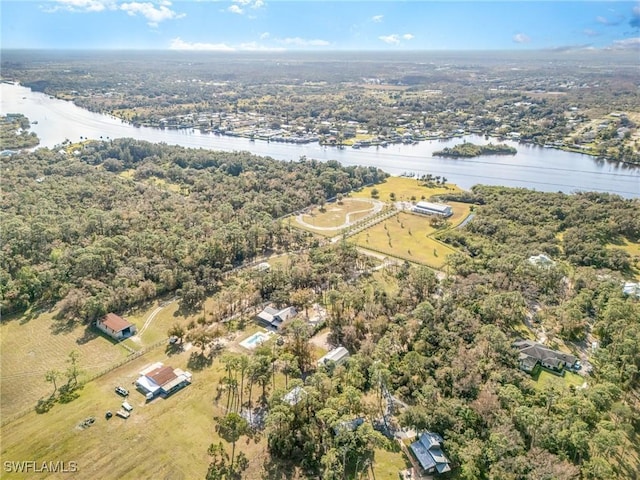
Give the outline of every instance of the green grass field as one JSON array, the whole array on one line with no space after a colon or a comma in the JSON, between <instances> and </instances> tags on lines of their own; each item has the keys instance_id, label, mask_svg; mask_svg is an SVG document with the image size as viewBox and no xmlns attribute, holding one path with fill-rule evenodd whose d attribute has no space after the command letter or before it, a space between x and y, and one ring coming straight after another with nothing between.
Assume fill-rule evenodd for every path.
<instances>
[{"instance_id":1,"label":"green grass field","mask_svg":"<svg viewBox=\"0 0 640 480\"><path fill-rule=\"evenodd\" d=\"M417 179L404 177L397 177L393 176L387 178L384 183L378 184L371 187L367 187L360 191L351 193L352 198L372 198L371 193L374 188L378 190L379 194L379 200L384 201L390 201L390 193L394 193L397 201L409 201L414 196L418 202L423 198L428 199L432 196L447 193L461 192L460 188L453 184L448 184L434 188L425 187L420 185Z\"/></svg>"},{"instance_id":2,"label":"green grass field","mask_svg":"<svg viewBox=\"0 0 640 480\"><path fill-rule=\"evenodd\" d=\"M151 305L125 315L127 319L141 329L151 313L159 306L164 306L155 316L153 320L139 337L125 340L122 344L118 344L92 327L84 325L70 325L63 321L55 320L53 312L45 312L29 320L24 316L3 321L0 325L0 344L3 352L0 358L0 367L2 386L0 393L0 407L3 417L8 417L29 408L34 407L38 400L52 391L53 386L45 381L45 373L49 370L54 369L64 372L68 366L66 362L69 352L76 349L80 354L80 368L87 377L105 370L127 357L131 353L125 346L136 351L153 344L167 337L168 329L176 322L184 325L194 317L177 316L178 303L155 302Z\"/></svg>"},{"instance_id":3,"label":"green grass field","mask_svg":"<svg viewBox=\"0 0 640 480\"><path fill-rule=\"evenodd\" d=\"M86 385L82 390L79 398L66 405L56 404L50 412L40 415L31 413L2 428L2 461L31 459L76 462L79 470L72 476L79 479L110 478L160 478L183 479L204 478L208 463L207 448L210 443L219 440L215 432L213 417L223 415L224 394L220 400L220 406L215 405L216 387L223 373L223 367L216 361L211 368L194 373L194 383L166 399L157 399L146 404L144 396L135 390L132 385L141 369L153 361L162 361L174 367L187 368L189 352L180 353L167 359L163 349L158 349ZM262 465L265 439L256 444L244 437L238 444L238 450L244 451L252 461L247 474L257 477ZM106 420L104 415L107 410L117 410L122 400L113 390L117 384L130 389L129 401L135 408L127 421L116 417ZM77 428L78 423L90 416L97 418L95 424L84 430ZM6 478L62 478L70 476L13 475ZM254 389L254 399L259 394L258 389Z\"/></svg>"},{"instance_id":4,"label":"green grass field","mask_svg":"<svg viewBox=\"0 0 640 480\"><path fill-rule=\"evenodd\" d=\"M44 313L30 320L25 320L24 317L11 320L4 319L0 326L0 342L2 353L0 360L1 381L0 406L3 418L35 406L38 399L52 391L52 384L45 382L45 372L54 369L64 372L68 366L66 362L68 354L73 350L80 352L80 368L88 374L96 373L125 358L129 352L121 346L116 344L90 327L80 325L62 329L64 322L54 320L51 313Z\"/></svg>"},{"instance_id":5,"label":"green grass field","mask_svg":"<svg viewBox=\"0 0 640 480\"><path fill-rule=\"evenodd\" d=\"M437 231L430 226L428 217L401 212L396 216L392 217L354 236L353 240L359 246L400 258L404 258L414 262L421 263L439 269L443 267L447 256L455 252L451 247L439 242L431 236Z\"/></svg>"},{"instance_id":6,"label":"green grass field","mask_svg":"<svg viewBox=\"0 0 640 480\"><path fill-rule=\"evenodd\" d=\"M567 388L572 385L575 387L580 387L587 381L582 376L572 372L565 372L565 376L558 376L538 367L533 372L532 377L535 383L535 387L540 390L544 390L548 387Z\"/></svg>"},{"instance_id":7,"label":"green grass field","mask_svg":"<svg viewBox=\"0 0 640 480\"><path fill-rule=\"evenodd\" d=\"M397 480L399 477L399 472L407 468L411 468L411 463L400 450L394 452L382 449L375 449L374 465L375 479L378 480Z\"/></svg>"}]
</instances>

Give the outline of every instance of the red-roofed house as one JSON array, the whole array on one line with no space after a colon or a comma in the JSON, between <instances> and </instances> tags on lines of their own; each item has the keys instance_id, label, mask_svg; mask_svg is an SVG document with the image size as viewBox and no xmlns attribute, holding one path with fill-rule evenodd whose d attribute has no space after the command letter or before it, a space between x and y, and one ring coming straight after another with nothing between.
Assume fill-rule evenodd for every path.
<instances>
[{"instance_id":1,"label":"red-roofed house","mask_svg":"<svg viewBox=\"0 0 640 480\"><path fill-rule=\"evenodd\" d=\"M113 313L109 313L97 321L96 322L96 327L100 330L116 340L121 340L129 337L135 334L137 330L136 326L123 318Z\"/></svg>"},{"instance_id":2,"label":"red-roofed house","mask_svg":"<svg viewBox=\"0 0 640 480\"><path fill-rule=\"evenodd\" d=\"M180 369L175 369L169 366L164 366L160 361L148 366L141 372L136 384L139 390L143 392L148 400L153 398L158 395L165 397L191 383L192 378L191 373L183 371Z\"/></svg>"}]
</instances>

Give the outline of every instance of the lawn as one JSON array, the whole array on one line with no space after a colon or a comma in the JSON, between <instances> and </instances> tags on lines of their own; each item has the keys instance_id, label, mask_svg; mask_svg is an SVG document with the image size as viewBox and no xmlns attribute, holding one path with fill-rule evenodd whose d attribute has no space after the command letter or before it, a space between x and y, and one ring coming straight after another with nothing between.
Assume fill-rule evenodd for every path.
<instances>
[{"instance_id":1,"label":"lawn","mask_svg":"<svg viewBox=\"0 0 640 480\"><path fill-rule=\"evenodd\" d=\"M126 349L110 340L91 327L66 323L52 318L53 313L45 312L29 320L25 316L13 319L4 319L0 326L0 343L1 347L0 366L1 378L0 407L3 419L35 405L38 399L52 391L52 385L45 381L45 372L54 369L64 372L68 366L66 362L69 353L76 349L80 354L80 368L88 374L96 373L125 358L129 353Z\"/></svg>"},{"instance_id":2,"label":"lawn","mask_svg":"<svg viewBox=\"0 0 640 480\"><path fill-rule=\"evenodd\" d=\"M392 217L354 236L353 239L357 245L392 256L427 265L433 268L440 269L444 266L447 256L455 252L451 247L439 242L431 236L437 231L429 225L429 217L400 212L397 216Z\"/></svg>"},{"instance_id":3,"label":"lawn","mask_svg":"<svg viewBox=\"0 0 640 480\"><path fill-rule=\"evenodd\" d=\"M44 312L29 320L24 316L9 320L5 319L0 325L0 343L2 350L0 365L2 388L0 392L0 407L4 418L34 406L41 397L51 391L52 385L46 382L44 378L46 371L54 369L64 372L68 366L66 362L69 352L76 349L80 354L80 369L89 376L98 373L127 357L132 352L126 348L136 351L153 344L167 337L168 329L175 323L186 325L193 317L178 316L178 303L160 300L150 305L125 315L126 319L137 326L139 332L151 314L157 307L162 307L139 337L128 339L119 344L90 326L67 323L53 318L56 312Z\"/></svg>"},{"instance_id":4,"label":"lawn","mask_svg":"<svg viewBox=\"0 0 640 480\"><path fill-rule=\"evenodd\" d=\"M189 353L185 352L167 358L161 348L117 369L84 386L79 398L68 404L56 404L50 412L40 415L34 412L2 428L2 461L24 460L77 462L78 470L73 476L78 479L110 478L117 479L160 478L183 479L204 478L209 460L207 449L210 443L220 441L214 429L214 416L223 416L224 394L220 400L220 407L216 404L215 393L224 369L218 361L205 370L193 372L193 384L165 399L159 399L146 403L142 394L134 390L133 385L139 371L151 362L162 361L174 367L186 369ZM238 443L237 451L242 450L252 460L246 478L258 478L266 446L265 436L258 444L244 437ZM117 384L130 389L129 401L134 407L131 417L125 420L116 417L106 420L103 414L108 410L116 410L122 400L113 390ZM96 418L95 424L84 430L77 428L78 424L90 415ZM6 478L56 478L55 476L14 474ZM257 387L253 392L256 399L259 393Z\"/></svg>"},{"instance_id":5,"label":"lawn","mask_svg":"<svg viewBox=\"0 0 640 480\"><path fill-rule=\"evenodd\" d=\"M368 199L359 199L345 198L341 205L336 202L326 204L323 213L318 206L309 213L295 219L294 226L331 235L337 234L339 230L347 226L347 222L356 222L368 216L376 210L376 206Z\"/></svg>"},{"instance_id":6,"label":"lawn","mask_svg":"<svg viewBox=\"0 0 640 480\"><path fill-rule=\"evenodd\" d=\"M432 196L447 193L461 192L460 188L453 184L448 183L444 186L440 186L432 188L421 186L418 180L414 178L400 177L393 176L387 178L383 183L365 188L358 192L354 192L350 195L354 198L372 198L371 193L374 188L378 190L380 201L390 201L390 194L394 193L398 201L410 201L413 196L418 201L424 198L428 199Z\"/></svg>"},{"instance_id":7,"label":"lawn","mask_svg":"<svg viewBox=\"0 0 640 480\"><path fill-rule=\"evenodd\" d=\"M410 462L399 448L397 451L390 451L379 448L375 450L374 463L375 480L397 480L399 477L399 472L412 466Z\"/></svg>"},{"instance_id":8,"label":"lawn","mask_svg":"<svg viewBox=\"0 0 640 480\"><path fill-rule=\"evenodd\" d=\"M567 388L572 385L575 387L581 387L586 381L584 377L575 373L566 371L564 376L557 376L537 366L532 373L532 377L535 382L535 387L540 390L543 390L548 387Z\"/></svg>"}]
</instances>

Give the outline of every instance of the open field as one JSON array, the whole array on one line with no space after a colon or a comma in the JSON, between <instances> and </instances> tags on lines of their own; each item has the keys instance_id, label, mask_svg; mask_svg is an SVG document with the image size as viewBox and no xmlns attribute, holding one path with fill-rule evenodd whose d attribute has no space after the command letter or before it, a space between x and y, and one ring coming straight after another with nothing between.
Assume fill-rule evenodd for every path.
<instances>
[{"instance_id":1,"label":"open field","mask_svg":"<svg viewBox=\"0 0 640 480\"><path fill-rule=\"evenodd\" d=\"M440 186L433 188L422 186L416 178L398 177L392 176L387 178L385 182L380 184L365 188L358 192L352 192L351 196L354 198L372 198L371 193L373 189L377 189L379 193L379 199L383 201L390 201L390 194L394 193L398 201L410 201L413 196L418 202L423 198L428 199L432 196L447 193L452 193L459 192L462 190L454 184L447 183L445 186Z\"/></svg>"},{"instance_id":2,"label":"open field","mask_svg":"<svg viewBox=\"0 0 640 480\"><path fill-rule=\"evenodd\" d=\"M211 368L194 373L194 383L166 399L159 398L147 404L142 394L134 390L132 384L140 370L153 361L162 361L171 366L186 369L189 352L180 353L167 359L162 349L158 349L86 385L80 393L80 397L68 405L56 404L50 412L40 415L31 413L3 428L2 461L32 459L70 462L77 461L78 471L73 477L80 479L108 478L119 479L160 478L183 479L204 478L209 461L207 450L210 443L220 441L214 430L214 416L225 415L221 407L216 407L215 388L223 374L223 368L217 360ZM247 478L255 478L262 467L262 453L265 448L265 439L256 444L243 436L236 449L244 451L251 460ZM116 411L122 400L113 390L117 384L130 389L129 401L134 407L131 417L125 420L116 417L106 420L103 414L108 410ZM11 474L5 478L64 478L70 475L30 475ZM84 430L77 428L78 423L90 416L96 417L95 424Z\"/></svg>"},{"instance_id":3,"label":"open field","mask_svg":"<svg viewBox=\"0 0 640 480\"><path fill-rule=\"evenodd\" d=\"M64 372L68 366L66 362L69 352L76 349L80 354L80 367L84 374L90 376L105 370L125 358L131 353L166 338L170 326L177 322L185 325L191 319L177 315L178 302L159 301L124 316L141 330L153 312L158 310L141 335L130 338L121 343L117 343L91 326L70 324L63 321L53 319L55 312L45 312L29 320L24 316L15 319L5 320L0 324L0 337L2 352L0 359L1 384L0 407L3 417L8 417L36 405L38 399L52 392L52 385L44 380L45 372L54 369ZM57 382L61 385L65 380Z\"/></svg>"},{"instance_id":4,"label":"open field","mask_svg":"<svg viewBox=\"0 0 640 480\"><path fill-rule=\"evenodd\" d=\"M407 259L414 262L425 264L433 268L439 269L443 267L447 256L455 252L451 247L439 242L431 237L437 231L429 225L429 217L400 212L397 216L392 217L354 236L353 239L357 245L397 257Z\"/></svg>"},{"instance_id":5,"label":"open field","mask_svg":"<svg viewBox=\"0 0 640 480\"><path fill-rule=\"evenodd\" d=\"M329 203L325 205L325 211L321 212L319 207L314 208L310 213L297 216L293 221L293 225L310 231L328 235L337 235L341 229L366 217L382 209L383 203L369 199L361 199L345 198L341 205L336 202Z\"/></svg>"},{"instance_id":6,"label":"open field","mask_svg":"<svg viewBox=\"0 0 640 480\"><path fill-rule=\"evenodd\" d=\"M68 354L74 349L80 353L80 368L88 374L96 373L125 358L129 353L123 346L116 344L93 328L82 325L69 326L65 322L52 319L52 313L44 313L29 320L23 318L4 320L0 325L0 342L2 353L0 357L0 381L2 386L0 394L0 406L3 417L11 416L27 408L35 407L38 399L52 391L52 384L45 382L45 373L49 370L56 369L64 372L68 366L66 362ZM59 384L65 383L62 379Z\"/></svg>"}]
</instances>

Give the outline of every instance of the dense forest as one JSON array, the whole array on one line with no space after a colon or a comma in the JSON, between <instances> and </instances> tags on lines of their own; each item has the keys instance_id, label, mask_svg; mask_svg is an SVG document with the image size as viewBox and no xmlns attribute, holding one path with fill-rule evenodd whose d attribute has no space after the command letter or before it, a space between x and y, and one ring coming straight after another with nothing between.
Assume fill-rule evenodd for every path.
<instances>
[{"instance_id":1,"label":"dense forest","mask_svg":"<svg viewBox=\"0 0 640 480\"><path fill-rule=\"evenodd\" d=\"M59 300L62 315L89 321L109 311L119 311L167 292L178 291L186 308L195 307L217 289L224 272L266 253L281 250L294 250L307 244L310 238L277 220L284 215L363 185L381 181L387 174L373 168L357 167L342 168L337 162L324 163L305 159L286 163L242 153L219 153L125 140L92 142L58 151L43 149L3 159L2 266L3 311L8 312L36 305L52 305Z\"/></svg>"}]
</instances>

